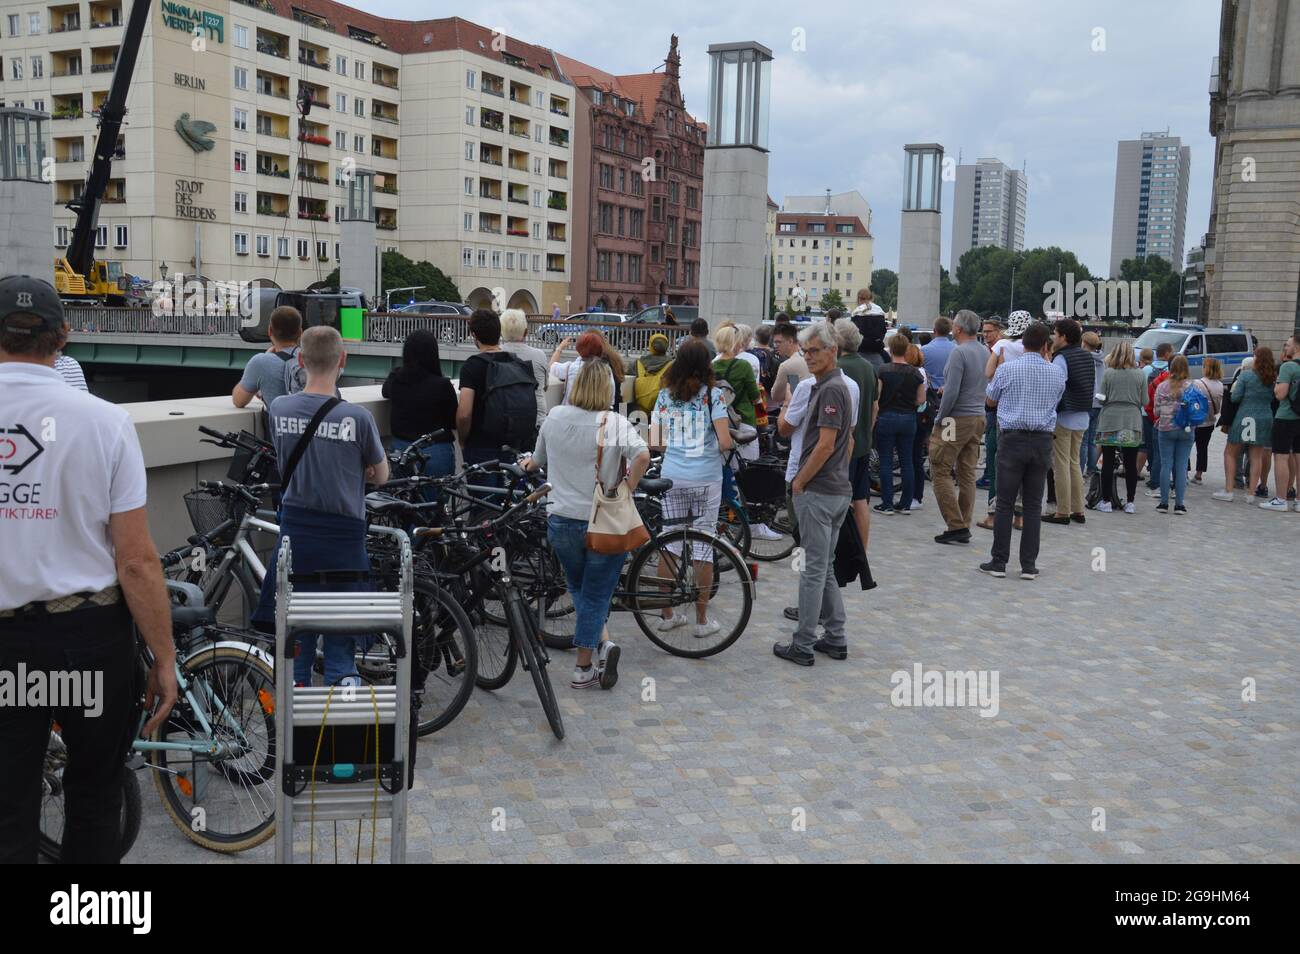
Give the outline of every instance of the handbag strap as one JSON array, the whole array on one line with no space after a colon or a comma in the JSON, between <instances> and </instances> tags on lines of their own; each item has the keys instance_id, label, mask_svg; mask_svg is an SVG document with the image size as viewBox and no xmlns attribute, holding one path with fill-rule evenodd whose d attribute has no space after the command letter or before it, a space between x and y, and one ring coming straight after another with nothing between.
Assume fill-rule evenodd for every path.
<instances>
[{"instance_id":1,"label":"handbag strap","mask_svg":"<svg viewBox=\"0 0 1300 954\"><path fill-rule=\"evenodd\" d=\"M335 396L327 399L316 412L308 423L306 428L296 443L281 473L281 487L286 493L292 477L302 457L326 415L342 402L340 397Z\"/></svg>"}]
</instances>

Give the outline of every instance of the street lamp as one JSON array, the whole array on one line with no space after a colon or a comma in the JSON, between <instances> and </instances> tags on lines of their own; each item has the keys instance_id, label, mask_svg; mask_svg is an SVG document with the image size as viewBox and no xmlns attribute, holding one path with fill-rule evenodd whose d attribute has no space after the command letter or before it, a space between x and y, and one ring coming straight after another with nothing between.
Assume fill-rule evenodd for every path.
<instances>
[{"instance_id":1,"label":"street lamp","mask_svg":"<svg viewBox=\"0 0 1300 954\"><path fill-rule=\"evenodd\" d=\"M1013 266L1011 270L1010 304L1009 306L1008 313L1014 310L1014 293L1015 291L1014 282L1016 270L1016 266Z\"/></svg>"},{"instance_id":2,"label":"street lamp","mask_svg":"<svg viewBox=\"0 0 1300 954\"><path fill-rule=\"evenodd\" d=\"M162 278L165 282L168 272L168 267L165 261L160 262L160 270Z\"/></svg>"}]
</instances>

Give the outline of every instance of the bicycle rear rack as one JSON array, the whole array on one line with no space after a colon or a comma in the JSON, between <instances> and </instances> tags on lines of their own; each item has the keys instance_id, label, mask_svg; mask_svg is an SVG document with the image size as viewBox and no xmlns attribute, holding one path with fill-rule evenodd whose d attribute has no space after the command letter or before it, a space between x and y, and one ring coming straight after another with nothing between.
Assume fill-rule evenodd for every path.
<instances>
[{"instance_id":1,"label":"bicycle rear rack","mask_svg":"<svg viewBox=\"0 0 1300 954\"><path fill-rule=\"evenodd\" d=\"M278 555L276 610L276 863L294 863L294 823L390 818L390 862L405 863L410 733L411 668L413 605L412 558L409 540L402 531L373 527L371 532L387 532L400 539L400 585L397 592L294 592L291 540L285 536ZM294 687L292 662L299 633L360 636L390 633L397 643L395 686L333 687ZM317 762L317 753L327 756L327 762ZM378 740L370 729L378 726Z\"/></svg>"}]
</instances>

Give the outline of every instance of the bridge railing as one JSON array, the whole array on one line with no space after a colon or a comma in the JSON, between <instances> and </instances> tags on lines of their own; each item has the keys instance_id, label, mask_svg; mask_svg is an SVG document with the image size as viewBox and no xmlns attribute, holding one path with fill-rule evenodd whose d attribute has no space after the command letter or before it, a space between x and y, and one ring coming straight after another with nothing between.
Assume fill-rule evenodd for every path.
<instances>
[{"instance_id":1,"label":"bridge railing","mask_svg":"<svg viewBox=\"0 0 1300 954\"><path fill-rule=\"evenodd\" d=\"M150 307L106 307L74 305L65 307L65 314L72 331L82 333L169 334L237 336L242 323L239 314L155 315ZM548 316L529 315L525 342L550 352L564 338L575 338L586 330L599 330L622 353L638 355L648 350L650 337L657 332L666 333L672 348L689 330L683 325L633 324L600 321L597 316L556 321ZM403 312L369 313L366 318L364 340L371 343L402 343L414 330L431 330L443 346L475 347L469 331L469 318L464 316L428 315Z\"/></svg>"}]
</instances>

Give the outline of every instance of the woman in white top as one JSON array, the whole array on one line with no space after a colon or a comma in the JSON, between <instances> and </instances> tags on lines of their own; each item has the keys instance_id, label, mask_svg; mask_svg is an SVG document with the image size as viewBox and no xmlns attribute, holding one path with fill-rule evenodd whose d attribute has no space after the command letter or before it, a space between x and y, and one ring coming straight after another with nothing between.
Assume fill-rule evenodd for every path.
<instances>
[{"instance_id":1,"label":"woman in white top","mask_svg":"<svg viewBox=\"0 0 1300 954\"><path fill-rule=\"evenodd\" d=\"M570 403L552 409L539 432L535 452L524 464L529 471L550 465L547 476L553 488L548 501L548 539L561 564L574 606L577 659L571 685L574 689L611 688L616 683L619 648L609 639L606 623L625 554L599 554L586 547L586 536L597 479L597 451L600 447L600 484L609 493L625 478L633 491L651 463L645 442L626 418L608 409L612 400L611 376L602 362L591 361L574 376Z\"/></svg>"},{"instance_id":2,"label":"woman in white top","mask_svg":"<svg viewBox=\"0 0 1300 954\"><path fill-rule=\"evenodd\" d=\"M761 381L761 365L757 356L749 352L753 341L753 327L743 324L736 324L735 329L737 337L736 352L734 356L746 361L752 367L756 381Z\"/></svg>"},{"instance_id":3,"label":"woman in white top","mask_svg":"<svg viewBox=\"0 0 1300 954\"><path fill-rule=\"evenodd\" d=\"M1193 383L1207 394L1210 400L1210 413L1205 422L1195 430L1196 465L1192 481L1200 485L1208 465L1208 446L1223 405L1224 385L1222 379L1223 371L1221 361L1211 356L1204 358L1202 377Z\"/></svg>"},{"instance_id":4,"label":"woman in white top","mask_svg":"<svg viewBox=\"0 0 1300 954\"><path fill-rule=\"evenodd\" d=\"M576 343L570 338L563 339L557 346L550 359L550 374L566 385L562 403L568 404L577 376L587 364L605 359L614 386L610 409L617 409L617 402L620 397L618 383L621 379L621 361L599 331L589 330L578 336ZM567 362L562 360L562 355L572 345L579 356Z\"/></svg>"}]
</instances>

